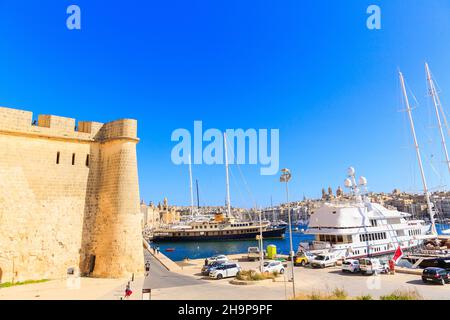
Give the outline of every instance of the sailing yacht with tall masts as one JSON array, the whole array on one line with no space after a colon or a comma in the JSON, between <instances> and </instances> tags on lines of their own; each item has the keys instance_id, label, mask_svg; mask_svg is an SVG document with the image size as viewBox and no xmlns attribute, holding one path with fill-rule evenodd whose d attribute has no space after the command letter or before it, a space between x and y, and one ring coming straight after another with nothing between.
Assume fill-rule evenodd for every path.
<instances>
[{"instance_id":1,"label":"sailing yacht with tall masts","mask_svg":"<svg viewBox=\"0 0 450 320\"><path fill-rule=\"evenodd\" d=\"M447 130L447 134L450 134L450 130L444 110L443 106L442 106L438 92L436 88L435 82L432 76L428 63L425 63L425 68L428 87L428 92L432 99L440 136L441 140L442 148L445 158L446 165L450 175L450 161L447 148L445 136L441 119L441 116ZM450 234L450 229L441 229L442 234Z\"/></svg>"},{"instance_id":2,"label":"sailing yacht with tall masts","mask_svg":"<svg viewBox=\"0 0 450 320\"><path fill-rule=\"evenodd\" d=\"M412 220L410 214L386 208L379 204L370 202L368 198L360 193L360 188L365 188L367 182L365 178L361 177L357 185L353 168L349 168L345 186L351 190L351 201L338 200L333 202L327 202L315 212L311 212L310 222L305 233L315 235L315 241L308 243L301 243L298 250L308 250L314 252L327 251L332 252L339 258L353 258L369 256L384 255L395 251L398 246L405 250L420 247L426 240L438 238L435 223L435 213L431 202L419 147L403 74L399 71L399 76L402 92L412 134L416 154L420 170L428 212L431 224L427 224L424 220ZM445 151L448 167L450 172L450 165L439 115L438 107L440 103L427 64L426 66L427 77L437 116L443 146Z\"/></svg>"},{"instance_id":3,"label":"sailing yacht with tall masts","mask_svg":"<svg viewBox=\"0 0 450 320\"><path fill-rule=\"evenodd\" d=\"M254 240L258 238L283 238L286 228L285 226L274 226L268 221L259 220L259 222L251 221L243 221L233 216L231 212L231 207L229 185L229 174L227 144L226 134L224 133L225 166L226 176L226 210L225 214L221 212L216 213L212 219L203 215L200 219L194 212L193 205L192 182L192 171L191 164L189 164L191 201L191 220L184 224L159 228L153 231L152 237L153 241L197 241L220 240L229 240L250 239Z\"/></svg>"}]
</instances>

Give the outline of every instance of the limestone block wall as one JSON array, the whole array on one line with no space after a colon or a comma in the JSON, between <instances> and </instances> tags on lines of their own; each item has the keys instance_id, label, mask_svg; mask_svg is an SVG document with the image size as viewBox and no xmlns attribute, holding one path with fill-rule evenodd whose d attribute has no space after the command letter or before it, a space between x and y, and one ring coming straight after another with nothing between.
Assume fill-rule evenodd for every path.
<instances>
[{"instance_id":1,"label":"limestone block wall","mask_svg":"<svg viewBox=\"0 0 450 320\"><path fill-rule=\"evenodd\" d=\"M137 164L136 155L136 142L127 140L112 140L101 145L102 174L99 186L99 208L95 232L94 251L97 255L96 262L99 266L94 271L94 276L110 277L114 275L124 276L132 272L136 272L136 265L140 265L142 268L137 271L143 271L142 244L141 214L140 213Z\"/></svg>"},{"instance_id":2,"label":"limestone block wall","mask_svg":"<svg viewBox=\"0 0 450 320\"><path fill-rule=\"evenodd\" d=\"M43 127L51 128L57 130L61 132L73 132L75 127L75 119L57 116L51 115L39 115L38 120L38 126Z\"/></svg>"},{"instance_id":3,"label":"limestone block wall","mask_svg":"<svg viewBox=\"0 0 450 320\"><path fill-rule=\"evenodd\" d=\"M7 257L10 263L3 263L0 259L0 267L4 269L2 279L13 279L12 268L13 261L15 266L15 280L43 278L56 278L64 276L68 267L79 267L79 251L81 243L81 229L85 207L86 183L89 169L85 164L84 159L90 152L89 144L38 139L29 139L28 137L0 135L0 144L2 148L0 155L0 256ZM75 154L75 164L72 165L72 154ZM59 164L55 163L59 151Z\"/></svg>"},{"instance_id":4,"label":"limestone block wall","mask_svg":"<svg viewBox=\"0 0 450 320\"><path fill-rule=\"evenodd\" d=\"M65 277L69 268L74 268L84 273L102 277L128 277L143 270L143 258L139 208L139 194L136 152L136 120L121 120L103 125L95 122L79 122L79 131L74 130L75 119L52 116L40 116L37 125L32 125L32 112L0 107L0 282ZM89 264L94 256L95 264Z\"/></svg>"}]
</instances>

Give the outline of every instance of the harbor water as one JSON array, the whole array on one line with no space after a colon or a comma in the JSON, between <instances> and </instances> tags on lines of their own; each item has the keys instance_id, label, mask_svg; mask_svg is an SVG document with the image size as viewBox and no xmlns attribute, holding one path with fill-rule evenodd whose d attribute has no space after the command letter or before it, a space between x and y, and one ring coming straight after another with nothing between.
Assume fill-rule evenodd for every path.
<instances>
[{"instance_id":1,"label":"harbor water","mask_svg":"<svg viewBox=\"0 0 450 320\"><path fill-rule=\"evenodd\" d=\"M191 242L168 242L152 243L153 246L159 246L161 252L174 261L180 261L186 258L195 259L206 258L218 254L223 254L227 255L232 254L247 253L248 247L254 246L258 246L258 240L238 240L236 241L213 241ZM269 244L276 245L278 254L289 254L289 232L286 232L284 239L268 239L263 241L264 250ZM308 242L313 240L314 236L305 234L299 231L292 231L293 245L293 250L296 252L300 242Z\"/></svg>"}]
</instances>

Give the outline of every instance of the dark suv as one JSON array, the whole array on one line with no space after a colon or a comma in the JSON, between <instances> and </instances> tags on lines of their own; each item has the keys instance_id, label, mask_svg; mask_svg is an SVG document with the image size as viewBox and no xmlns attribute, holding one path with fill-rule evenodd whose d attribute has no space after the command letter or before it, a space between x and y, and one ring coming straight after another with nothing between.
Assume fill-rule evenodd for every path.
<instances>
[{"instance_id":1,"label":"dark suv","mask_svg":"<svg viewBox=\"0 0 450 320\"><path fill-rule=\"evenodd\" d=\"M445 285L445 283L449 283L450 281L449 275L449 271L446 270L441 268L433 267L429 267L425 269L424 268L422 275L422 280L424 283L429 281L441 284L441 285Z\"/></svg>"}]
</instances>

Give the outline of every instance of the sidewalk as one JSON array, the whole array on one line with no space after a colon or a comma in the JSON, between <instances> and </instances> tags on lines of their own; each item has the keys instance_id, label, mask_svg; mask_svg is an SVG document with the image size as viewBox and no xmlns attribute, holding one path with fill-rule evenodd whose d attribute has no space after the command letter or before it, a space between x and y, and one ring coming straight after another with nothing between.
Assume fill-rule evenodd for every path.
<instances>
[{"instance_id":1,"label":"sidewalk","mask_svg":"<svg viewBox=\"0 0 450 320\"><path fill-rule=\"evenodd\" d=\"M0 300L84 300L103 299L110 293L114 291L118 293L118 288L122 288L122 296L128 279L111 279L89 278L77 278L79 279L61 280L52 280L47 282L9 287L0 289ZM109 295L109 299L119 299L119 296Z\"/></svg>"}]
</instances>

